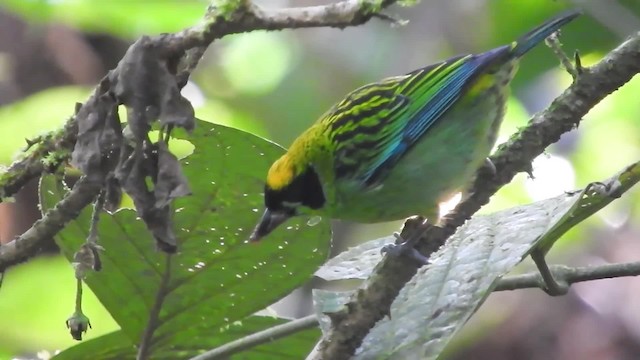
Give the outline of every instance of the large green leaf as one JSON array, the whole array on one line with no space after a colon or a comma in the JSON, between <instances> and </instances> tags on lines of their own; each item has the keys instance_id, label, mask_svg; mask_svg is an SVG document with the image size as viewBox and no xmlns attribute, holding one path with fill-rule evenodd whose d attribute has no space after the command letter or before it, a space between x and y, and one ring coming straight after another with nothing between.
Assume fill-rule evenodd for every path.
<instances>
[{"instance_id":1,"label":"large green leaf","mask_svg":"<svg viewBox=\"0 0 640 360\"><path fill-rule=\"evenodd\" d=\"M306 225L307 219L301 217L278 229L262 242L255 244L245 242L261 214L263 179L270 163L283 153L281 148L256 136L234 129L199 121L196 131L188 138L195 147L194 152L181 162L194 195L175 201L174 228L180 241L179 253L167 261L166 256L154 249L154 241L133 210L123 208L112 216L102 215L99 225L100 243L106 250L101 254L104 270L89 275L85 280L132 342L137 343L141 337L151 309L158 300L163 302L153 341L154 352L178 344L187 344L213 328L220 328L264 308L306 281L325 259L330 243L330 224L326 220L313 227ZM89 225L91 209L87 209L55 239L69 260L84 241ZM64 188L49 175L41 181L41 200L44 210L52 207L64 194ZM162 285L160 296L155 296Z\"/></svg>"},{"instance_id":2,"label":"large green leaf","mask_svg":"<svg viewBox=\"0 0 640 360\"><path fill-rule=\"evenodd\" d=\"M563 234L578 223L605 206L640 180L640 161L627 167L621 172L603 183L592 183L583 190L484 216L476 216L464 225L435 253L430 258L430 263L420 269L414 277L402 290L391 306L390 317L379 322L366 337L355 359L389 358L398 359L416 358L425 359L435 359L457 331L464 325L494 288L501 277L507 273L536 247L547 249ZM380 248L395 241L394 237L386 237L351 249L330 260L315 274L328 280L368 277L380 258ZM318 315L321 319L325 312L336 310L347 298L344 293L336 293L315 291L314 298ZM319 323L326 325L326 318Z\"/></svg>"},{"instance_id":3,"label":"large green leaf","mask_svg":"<svg viewBox=\"0 0 640 360\"><path fill-rule=\"evenodd\" d=\"M152 358L172 360L190 358L211 349L246 336L288 322L284 319L261 316L251 316L243 320L232 324L223 330L216 327L212 327L198 337L192 339L187 343L181 343L176 347L158 349L157 354ZM129 338L121 331L117 331L78 345L63 352L53 358L55 360L83 360L89 358L100 360L109 360L132 359L136 357L136 348ZM271 342L260 345L231 357L235 360L246 359L276 360L285 359L298 359L304 357L312 348L320 335L319 329L314 328L305 330Z\"/></svg>"}]
</instances>

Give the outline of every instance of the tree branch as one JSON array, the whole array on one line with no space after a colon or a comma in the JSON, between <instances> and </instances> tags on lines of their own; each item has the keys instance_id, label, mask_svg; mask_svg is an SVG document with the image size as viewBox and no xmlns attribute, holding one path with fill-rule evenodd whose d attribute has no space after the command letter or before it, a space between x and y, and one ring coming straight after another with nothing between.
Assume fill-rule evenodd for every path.
<instances>
[{"instance_id":1,"label":"tree branch","mask_svg":"<svg viewBox=\"0 0 640 360\"><path fill-rule=\"evenodd\" d=\"M529 122L528 126L517 133L490 158L496 169L495 174L480 174L471 188L471 195L451 212L442 218L437 226L425 236L421 222L408 222L403 230L402 238L407 239L415 233L422 234L417 248L423 255L428 256L442 246L448 237L461 225L483 206L498 189L509 182L519 172L526 172L530 169L532 160L543 152L545 148L559 139L562 134L576 128L584 115L600 101L626 83L640 71L640 33L637 33L610 53L594 67L587 69L545 110L535 115ZM377 267L372 275L351 298L344 313L334 317L332 328L319 346L319 352L315 359L347 359L352 356L372 327L385 316L389 314L390 305L404 285L414 276L417 270L415 266L398 258L386 257Z\"/></svg>"},{"instance_id":2,"label":"tree branch","mask_svg":"<svg viewBox=\"0 0 640 360\"><path fill-rule=\"evenodd\" d=\"M50 239L58 233L71 220L77 217L81 211L92 202L101 189L101 184L83 177L76 183L71 191L53 208L46 212L44 216L33 224L33 226L26 231L20 236L7 244L0 246L0 273L9 267L19 263L34 255L46 239Z\"/></svg>"},{"instance_id":3,"label":"tree branch","mask_svg":"<svg viewBox=\"0 0 640 360\"><path fill-rule=\"evenodd\" d=\"M316 27L333 27L342 28L364 24L382 10L397 0L347 0L328 5L273 10L260 8L248 0L238 1L217 0L209 8L202 24L190 28L177 33L161 35L151 38L149 46L159 50L157 54L167 60L167 64L175 66L176 80L180 87L184 86L206 49L213 41L226 35L257 30L275 30ZM17 193L23 186L43 173L51 171L68 161L75 144L78 128L78 121L74 115L62 129L45 135L37 144L33 144L29 153L22 159L13 163L4 173L0 174L0 201ZM59 206L51 210L31 228L18 238L0 247L0 272L34 255L43 242L53 236L62 229L64 224L77 217L81 210L91 202L100 189L93 184L85 182L79 185L85 191L71 191ZM77 107L76 112L94 113L101 102L100 97L112 91L109 78L117 78L120 71L120 65L103 79L89 99L82 105ZM50 154L55 154L54 158L45 160Z\"/></svg>"},{"instance_id":4,"label":"tree branch","mask_svg":"<svg viewBox=\"0 0 640 360\"><path fill-rule=\"evenodd\" d=\"M554 278L569 285L574 283L587 281L640 275L640 262L631 262L629 263L624 263L608 264L589 267L569 267L561 265L553 265L549 267ZM493 291L500 291L513 290L527 288L537 288L544 289L544 282L539 272L535 271L526 274L511 276L500 280Z\"/></svg>"},{"instance_id":5,"label":"tree branch","mask_svg":"<svg viewBox=\"0 0 640 360\"><path fill-rule=\"evenodd\" d=\"M69 158L72 149L76 139L77 129L77 125L74 119L70 119L62 129L50 133L42 137L36 144L32 144L27 140L28 145L30 145L31 150L26 156L10 165L0 176L0 202L4 201L15 194L30 181L37 178L44 172L50 172L56 169ZM45 159L52 153L60 154L50 161L45 166Z\"/></svg>"}]
</instances>

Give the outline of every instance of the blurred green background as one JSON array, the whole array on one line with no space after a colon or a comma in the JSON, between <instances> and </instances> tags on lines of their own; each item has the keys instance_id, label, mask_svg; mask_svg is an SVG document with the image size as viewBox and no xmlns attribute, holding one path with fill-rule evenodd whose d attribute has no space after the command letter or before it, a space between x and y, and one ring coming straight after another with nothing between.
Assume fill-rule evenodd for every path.
<instances>
[{"instance_id":1,"label":"blurred green background","mask_svg":"<svg viewBox=\"0 0 640 360\"><path fill-rule=\"evenodd\" d=\"M640 1L466 0L429 0L410 8L393 7L386 12L410 21L407 26L395 27L377 19L357 28L261 32L229 36L212 45L183 93L194 102L197 117L253 132L285 146L344 94L360 85L391 75L398 75L458 53L482 51L509 42L562 9L580 6L586 15L564 28L561 40L569 54L578 48L586 65L592 64L632 33L640 30ZM175 31L198 22L206 7L207 1L161 0L68 0L46 1L2 0L0 10L0 163L8 165L29 138L61 126L72 113L75 102L84 101L97 81L116 65L129 44L141 35ZM493 294L447 351L446 359L636 359L640 353L640 279L628 278L578 284L564 297L550 298L537 289ZM608 177L640 157L640 79L636 79L593 109L577 130L567 134L534 163L534 181L521 174L481 211L488 212L553 196ZM0 293L0 359L62 349L74 344L63 323L73 311L74 281L70 265L57 254L54 243L37 259L7 271ZM572 231L551 251L551 261L571 265L640 260L640 192L636 188ZM542 46L526 57L514 84L514 91L499 143L525 123L531 114L546 107L571 81L549 50ZM26 229L39 216L36 204L36 184L31 184L16 197L15 203L0 203L0 241L7 242ZM366 240L388 234L401 226L400 222L366 226L336 222L334 253ZM89 339L116 329L116 325L94 296L87 298L84 308L94 327L86 334ZM273 307L284 315L301 316L310 312L309 287L325 285L315 281ZM269 7L316 5L332 1L257 0L258 4ZM533 268L527 260L518 271Z\"/></svg>"}]
</instances>

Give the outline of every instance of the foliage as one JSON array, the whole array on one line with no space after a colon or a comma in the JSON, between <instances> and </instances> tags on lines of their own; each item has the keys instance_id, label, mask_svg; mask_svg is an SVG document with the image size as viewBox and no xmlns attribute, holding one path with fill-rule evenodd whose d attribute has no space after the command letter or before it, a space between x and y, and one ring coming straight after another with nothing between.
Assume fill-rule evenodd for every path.
<instances>
[{"instance_id":1,"label":"foliage","mask_svg":"<svg viewBox=\"0 0 640 360\"><path fill-rule=\"evenodd\" d=\"M281 155L282 149L250 134L222 126L199 121L197 128L188 138L195 148L181 163L189 180L193 196L178 200L175 205L174 224L179 242L179 254L169 256L154 250L152 237L132 209L121 209L111 216L101 216L98 232L100 245L106 249L101 255L103 270L89 275L85 281L109 311L131 344L137 343L148 325L149 315L157 302L163 307L152 340L154 357L163 353L171 354L176 344L181 344L182 349L209 349L218 335L230 324L244 319L274 302L303 283L326 258L330 236L327 220L311 228L306 225L303 217L260 244L246 244L249 234L257 220L262 205L261 190L262 178L269 164ZM58 235L57 243L70 261L74 260L74 254L84 242L91 217L91 209L86 209L76 221ZM53 176L43 177L41 184L42 205L45 210L55 205L65 193Z\"/></svg>"},{"instance_id":2,"label":"foliage","mask_svg":"<svg viewBox=\"0 0 640 360\"><path fill-rule=\"evenodd\" d=\"M430 264L421 268L411 282L407 284L391 306L392 316L378 323L367 336L355 359L367 359L380 356L392 358L409 358L414 354L422 354L424 359L436 359L455 333L460 330L496 286L497 281L535 249L546 250L569 229L608 204L640 180L640 161L629 166L610 179L587 187L583 190L487 215L474 217L457 231L440 250L430 257ZM395 237L386 237L362 244L329 260L316 274L326 280L365 279L370 276L375 266L381 260L380 249L386 245L394 243ZM328 292L318 292L314 295L317 317L327 318L326 313L336 312L345 299L343 294ZM611 185L611 189L607 190L605 184ZM408 329L422 329L414 332Z\"/></svg>"},{"instance_id":3,"label":"foliage","mask_svg":"<svg viewBox=\"0 0 640 360\"><path fill-rule=\"evenodd\" d=\"M169 360L181 358L189 358L211 348L216 347L245 336L286 322L286 320L263 316L249 316L241 321L235 322L226 327L222 330L199 341L193 341L181 344L172 349L165 349L153 357L156 359L165 359ZM93 358L104 360L133 359L136 354L134 343L121 331L116 331L78 345L69 349L54 357L53 360L79 360L86 359L89 355ZM271 342L257 347L233 357L233 359L263 359L268 360L291 359L296 358L310 351L319 334L319 329L309 329L277 341Z\"/></svg>"},{"instance_id":4,"label":"foliage","mask_svg":"<svg viewBox=\"0 0 640 360\"><path fill-rule=\"evenodd\" d=\"M86 282L120 327L118 331L94 301L84 306L95 327L88 335L97 337L63 352L57 359L81 359L88 354L107 359L133 355L148 321L147 317L163 284L167 287L160 319L162 324L154 335L154 356L185 357L286 321L253 315L304 282L325 258L329 236L328 221L309 229L301 218L291 231L254 246L241 243L259 215L253 210L261 208L260 187L267 167L283 149L245 133L217 125L200 122L193 136L179 135L193 144L195 149L182 162L195 196L177 200L175 225L181 240L181 252L172 258L169 270L163 255L153 250L153 242L133 211L125 208L110 216L104 215L99 224L100 242L105 248L103 271L89 275ZM418 58L420 66L435 53L439 58L452 52L449 44L424 51L425 35L411 43L407 28L391 31L386 25L368 35L341 33L342 39L325 48L314 48L296 35L261 33L228 37L216 53L219 62L204 63L194 78L206 97L212 99L196 110L196 116L266 136L286 143L347 90L397 69L410 70L411 60ZM572 181L560 183L557 167L543 157L533 169L538 181L551 173L553 193L546 192L546 197L570 190L637 160L640 106L635 99L640 83L637 79L595 108L578 131L567 135L555 146L549 159L571 159L561 176ZM131 39L140 34L175 31L198 22L207 1L123 2L116 7L101 1L79 0L58 2L7 0L2 5L36 22L62 21L90 32L105 32ZM73 102L86 99L86 89L57 87L0 109L0 130L7 135L0 150L0 162L8 164L25 140L60 125L70 115ZM469 31L466 35L476 38L474 51L509 42L535 23L567 6L562 2L541 2L532 0L519 2L489 1L487 31ZM560 37L567 48L601 54L618 40L587 16ZM302 357L317 337L317 331L310 330L238 355L253 358ZM523 174L496 196L484 212L491 212L542 198ZM517 95L527 94L541 73L557 63L546 49L536 49L523 63L515 84ZM68 260L83 242L90 224L88 209L56 239ZM484 284L465 305L464 317L443 309L442 322L460 327L488 294L498 273L493 272L477 279ZM632 192L586 221L592 226L602 226L609 214L639 208L638 192ZM502 139L523 124L527 114L520 102L512 97ZM50 208L66 192L53 177L43 179L43 205ZM40 323L21 325L48 348L67 347L70 343L45 334ZM22 276L17 268L11 281L41 285L55 280L35 271ZM564 235L564 247L575 250L590 227L581 225ZM64 317L56 319L53 310L40 315L48 333L62 334ZM431 302L429 289L438 286L427 282L441 273L428 272L421 286L413 284L416 298ZM376 228L378 233L353 227L351 239L369 239L398 226L394 224ZM556 69L545 74L556 90L567 84L567 75ZM12 313L6 291L12 284L6 283L0 293L0 314ZM59 280L64 270L60 261L45 264ZM523 254L511 255L499 274L507 273ZM376 335L388 328L380 327L370 342L385 347L387 339ZM545 221L547 215L528 213L533 221ZM54 289L66 294L72 286L60 285ZM362 43L358 51L342 44ZM38 306L23 302L21 309L32 309ZM457 266L479 268L465 263L463 256ZM490 219L505 220L502 214L489 215ZM52 293L50 299L64 299L63 295ZM71 299L57 301L71 308ZM213 209L207 201L213 197L216 205ZM544 98L546 91L529 98ZM370 251L378 261L378 248ZM440 339L448 340L454 328ZM453 249L443 249L443 259ZM482 247L483 242L466 245ZM404 54L396 51L401 43ZM632 10L638 3L627 3Z\"/></svg>"}]
</instances>

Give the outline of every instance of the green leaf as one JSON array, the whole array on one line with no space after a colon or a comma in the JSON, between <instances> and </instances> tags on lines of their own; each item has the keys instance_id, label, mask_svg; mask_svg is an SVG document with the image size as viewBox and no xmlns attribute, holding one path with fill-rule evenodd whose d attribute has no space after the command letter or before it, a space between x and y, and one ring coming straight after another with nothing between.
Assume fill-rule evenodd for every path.
<instances>
[{"instance_id":1,"label":"green leaf","mask_svg":"<svg viewBox=\"0 0 640 360\"><path fill-rule=\"evenodd\" d=\"M548 252L555 242L565 233L573 227L610 203L617 197L602 192L613 191L618 196L622 194L628 190L640 180L640 162L636 162L626 168L618 174L602 183L592 183L579 193L580 201L576 202L571 209L564 214L538 241L538 247L544 253ZM602 189L607 186L613 187L609 189Z\"/></svg>"},{"instance_id":2,"label":"green leaf","mask_svg":"<svg viewBox=\"0 0 640 360\"><path fill-rule=\"evenodd\" d=\"M145 329L150 311L156 301L163 301L158 323L153 339L153 356L161 353L160 349L177 344L186 344L207 329L223 327L268 306L306 281L325 259L330 243L330 223L326 220L313 227L308 226L304 217L294 219L260 243L248 244L246 240L261 214L263 179L271 163L284 152L280 147L248 133L200 121L192 136L178 135L192 142L195 148L192 154L180 161L194 195L175 201L174 229L180 242L179 253L167 261L164 255L154 249L154 241L133 210L121 209L112 216L104 214L99 223L100 244L106 249L101 255L104 270L89 275L86 282L105 306L130 340L137 343ZM86 237L90 219L90 209L85 209L77 220L67 226L55 240L70 261ZM47 176L41 180L41 202L44 209L51 208L64 194L62 187L53 177ZM156 296L161 286L163 290Z\"/></svg>"},{"instance_id":3,"label":"green leaf","mask_svg":"<svg viewBox=\"0 0 640 360\"><path fill-rule=\"evenodd\" d=\"M435 359L455 333L464 325L494 288L498 279L507 273L534 249L538 246L548 247L565 232L610 202L640 180L640 161L629 166L615 176L602 183L592 183L583 190L485 216L477 216L458 229L442 248L431 256L429 264L419 269L417 274L402 290L391 306L391 316L378 323L366 337L355 359L386 358L414 358L417 353L423 359ZM375 247L395 242L393 236L377 240L346 252L329 261L317 274L328 279L361 278L371 273L376 255ZM317 309L336 308L335 302L344 294L332 296L322 294L315 299ZM360 263L357 249L361 249L365 261ZM329 305L322 305L323 301L330 301ZM326 316L319 312L318 317Z\"/></svg>"},{"instance_id":4,"label":"green leaf","mask_svg":"<svg viewBox=\"0 0 640 360\"><path fill-rule=\"evenodd\" d=\"M223 329L213 327L186 343L181 343L177 346L164 348L158 351L153 359L165 359L169 360L190 358L203 352L260 331L289 322L285 319L261 316L252 316L234 323ZM122 331L117 331L77 345L55 356L52 360L83 360L89 358L105 360L133 359L136 355L136 347ZM263 359L272 360L302 358L311 350L320 335L320 331L316 328L295 333L284 338L263 344L232 356L231 359Z\"/></svg>"}]
</instances>

